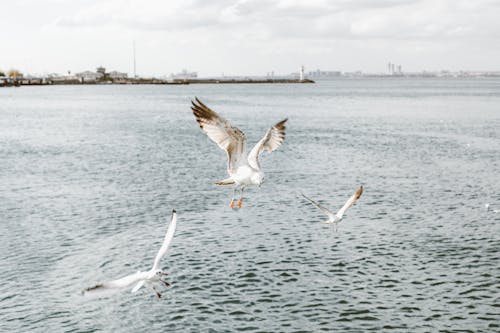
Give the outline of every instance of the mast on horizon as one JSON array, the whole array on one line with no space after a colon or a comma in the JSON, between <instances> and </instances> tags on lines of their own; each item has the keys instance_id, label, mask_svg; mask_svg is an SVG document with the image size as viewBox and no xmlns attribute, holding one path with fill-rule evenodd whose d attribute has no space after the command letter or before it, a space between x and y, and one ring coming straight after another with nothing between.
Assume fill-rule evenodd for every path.
<instances>
[{"instance_id":1,"label":"mast on horizon","mask_svg":"<svg viewBox=\"0 0 500 333\"><path fill-rule=\"evenodd\" d=\"M136 71L136 48L135 39L133 42L133 70L134 78L137 78Z\"/></svg>"}]
</instances>

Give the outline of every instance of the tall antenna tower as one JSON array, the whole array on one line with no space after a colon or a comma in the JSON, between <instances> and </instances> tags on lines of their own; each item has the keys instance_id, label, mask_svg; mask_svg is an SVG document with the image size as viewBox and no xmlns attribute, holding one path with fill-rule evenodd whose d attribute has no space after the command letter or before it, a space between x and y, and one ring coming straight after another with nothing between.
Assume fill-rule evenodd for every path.
<instances>
[{"instance_id":1,"label":"tall antenna tower","mask_svg":"<svg viewBox=\"0 0 500 333\"><path fill-rule=\"evenodd\" d=\"M135 39L133 42L133 70L134 78L137 78L136 71L136 48Z\"/></svg>"}]
</instances>

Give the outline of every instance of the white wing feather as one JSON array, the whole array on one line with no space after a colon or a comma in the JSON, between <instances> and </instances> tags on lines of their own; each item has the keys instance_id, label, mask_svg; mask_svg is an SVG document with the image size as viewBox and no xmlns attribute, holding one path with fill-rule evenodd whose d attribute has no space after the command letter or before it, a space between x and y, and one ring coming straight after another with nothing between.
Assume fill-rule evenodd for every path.
<instances>
[{"instance_id":1,"label":"white wing feather","mask_svg":"<svg viewBox=\"0 0 500 333\"><path fill-rule=\"evenodd\" d=\"M313 200L309 198L302 193L301 194L302 196L312 204L318 208L322 211L328 216L330 220L333 220L335 216L334 215L331 211L324 207L319 204Z\"/></svg>"},{"instance_id":2,"label":"white wing feather","mask_svg":"<svg viewBox=\"0 0 500 333\"><path fill-rule=\"evenodd\" d=\"M129 287L135 283L147 277L148 272L140 272L139 272L123 277L119 279L102 283L97 284L94 286L85 289L82 293L85 295L97 295L119 290Z\"/></svg>"},{"instance_id":3,"label":"white wing feather","mask_svg":"<svg viewBox=\"0 0 500 333\"><path fill-rule=\"evenodd\" d=\"M166 234L163 243L154 260L153 268L152 269L154 270L159 268L159 264L162 257L165 255L172 240L175 232L176 226L177 215L175 210L173 210L171 220Z\"/></svg>"},{"instance_id":4,"label":"white wing feather","mask_svg":"<svg viewBox=\"0 0 500 333\"><path fill-rule=\"evenodd\" d=\"M351 196L344 205L336 214L335 216L339 219L342 219L344 214L345 214L346 210L356 203L356 202L360 197L363 191L363 186L360 186L356 192L356 193Z\"/></svg>"},{"instance_id":5,"label":"white wing feather","mask_svg":"<svg viewBox=\"0 0 500 333\"><path fill-rule=\"evenodd\" d=\"M140 280L131 291L133 293L137 292L145 283L145 280Z\"/></svg>"},{"instance_id":6,"label":"white wing feather","mask_svg":"<svg viewBox=\"0 0 500 333\"><path fill-rule=\"evenodd\" d=\"M277 149L281 145L285 138L285 124L288 119L284 119L273 126L269 129L261 140L253 147L248 156L248 163L255 169L260 170L260 166L259 157L262 152L266 149L269 153Z\"/></svg>"},{"instance_id":7,"label":"white wing feather","mask_svg":"<svg viewBox=\"0 0 500 333\"><path fill-rule=\"evenodd\" d=\"M213 141L222 149L226 151L228 159L228 171L230 175L236 172L237 168L245 161L247 155L246 152L246 138L244 133L236 127L232 126L230 122L220 116L201 102L198 98L195 98L195 103L193 100L191 108L201 129L207 134L209 138Z\"/></svg>"}]
</instances>

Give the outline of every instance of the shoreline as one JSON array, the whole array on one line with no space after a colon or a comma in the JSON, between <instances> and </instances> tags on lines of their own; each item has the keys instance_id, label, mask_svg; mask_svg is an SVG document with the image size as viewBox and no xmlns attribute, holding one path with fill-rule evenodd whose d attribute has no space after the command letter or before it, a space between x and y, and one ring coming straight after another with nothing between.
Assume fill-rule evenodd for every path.
<instances>
[{"instance_id":1,"label":"shoreline","mask_svg":"<svg viewBox=\"0 0 500 333\"><path fill-rule=\"evenodd\" d=\"M299 79L192 79L168 81L157 79L123 79L111 81L93 81L65 80L35 79L20 79L8 83L0 84L0 87L38 86L63 85L139 85L143 84L164 85L178 85L201 84L296 84L315 83L315 81L308 79L301 80Z\"/></svg>"}]
</instances>

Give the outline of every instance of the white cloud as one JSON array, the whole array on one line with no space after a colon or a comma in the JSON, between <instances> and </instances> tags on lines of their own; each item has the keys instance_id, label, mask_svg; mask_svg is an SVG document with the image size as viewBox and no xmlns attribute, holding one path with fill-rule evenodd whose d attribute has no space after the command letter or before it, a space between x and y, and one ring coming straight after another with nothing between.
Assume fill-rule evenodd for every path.
<instances>
[{"instance_id":1,"label":"white cloud","mask_svg":"<svg viewBox=\"0 0 500 333\"><path fill-rule=\"evenodd\" d=\"M207 33L229 29L245 33L257 29L264 30L266 35L282 38L341 38L348 39L371 38L456 38L487 33L500 27L495 15L500 14L500 7L491 1L413 0L356 0L352 1L342 0L337 1L315 0L282 0L278 1L260 0L249 0L206 2L195 0L172 0L167 2L158 0L141 1L137 0L105 0L98 1L74 14L57 17L56 25L62 27L95 27L112 26L134 30L184 31L194 29L208 29ZM494 10L495 16L488 14L488 10ZM493 29L486 29L489 24Z\"/></svg>"},{"instance_id":2,"label":"white cloud","mask_svg":"<svg viewBox=\"0 0 500 333\"><path fill-rule=\"evenodd\" d=\"M59 0L23 0L16 2L0 2L0 23L8 25L8 29L0 29L0 38L19 54L41 53L40 60L35 57L22 62L33 68L59 67L66 58L65 68L87 68L108 63L125 70L130 68L129 50L132 40L136 40L142 63L140 68L149 73L165 73L187 67L208 74L217 74L223 72L260 73L272 70L287 72L295 70L300 63L326 68L375 70L383 67L388 60L404 63L412 63L415 70L449 63L449 59L463 63L462 68L475 68L478 64L498 69L496 58L500 57L500 2L491 0L291 0L225 0L215 1L193 0L75 0L70 2ZM9 12L24 12L22 24L12 16ZM8 54L5 58L12 63L21 60Z\"/></svg>"}]
</instances>

